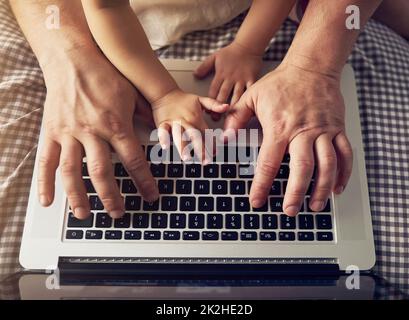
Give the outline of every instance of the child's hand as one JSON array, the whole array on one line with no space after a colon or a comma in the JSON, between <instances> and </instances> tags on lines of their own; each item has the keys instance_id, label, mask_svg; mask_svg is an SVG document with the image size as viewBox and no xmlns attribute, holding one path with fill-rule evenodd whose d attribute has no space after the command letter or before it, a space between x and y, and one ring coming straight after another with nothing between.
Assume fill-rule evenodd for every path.
<instances>
[{"instance_id":1,"label":"child's hand","mask_svg":"<svg viewBox=\"0 0 409 320\"><path fill-rule=\"evenodd\" d=\"M229 106L228 104L223 104L211 98L186 93L179 89L175 89L158 100L152 103L153 118L158 129L158 134L159 142L163 149L168 149L170 144L169 135L171 133L175 144L183 161L191 160L190 149L185 147L189 144L182 136L184 132L192 143L195 155L205 163L210 161L212 157L209 150L205 148L204 139L204 134L208 126L203 117L203 109L213 112L220 113L226 112Z\"/></svg>"},{"instance_id":2,"label":"child's hand","mask_svg":"<svg viewBox=\"0 0 409 320\"><path fill-rule=\"evenodd\" d=\"M234 105L240 98L246 89L252 85L256 81L262 66L262 56L253 54L236 42L232 42L231 44L221 49L208 57L195 71L195 76L200 79L206 77L211 71L215 70L215 75L209 90L209 97L214 98L221 102L226 102L232 93L231 105Z\"/></svg>"}]
</instances>

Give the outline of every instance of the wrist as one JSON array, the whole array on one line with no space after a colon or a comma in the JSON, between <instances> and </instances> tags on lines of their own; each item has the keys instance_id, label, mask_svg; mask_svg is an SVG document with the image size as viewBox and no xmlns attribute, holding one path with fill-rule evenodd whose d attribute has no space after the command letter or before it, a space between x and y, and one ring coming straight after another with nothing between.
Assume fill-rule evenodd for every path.
<instances>
[{"instance_id":1,"label":"wrist","mask_svg":"<svg viewBox=\"0 0 409 320\"><path fill-rule=\"evenodd\" d=\"M238 51L246 55L248 55L262 59L262 58L264 54L265 48L256 48L236 37L236 39L229 45L233 47Z\"/></svg>"},{"instance_id":2,"label":"wrist","mask_svg":"<svg viewBox=\"0 0 409 320\"><path fill-rule=\"evenodd\" d=\"M163 106L167 105L172 101L177 100L180 96L186 94L180 88L176 86L176 87L170 90L160 97L154 101L150 102L153 111Z\"/></svg>"},{"instance_id":3,"label":"wrist","mask_svg":"<svg viewBox=\"0 0 409 320\"><path fill-rule=\"evenodd\" d=\"M340 80L342 70L344 65L337 62L325 59L322 59L316 55L312 55L300 54L296 52L291 52L289 51L283 60L281 65L286 66L290 66L298 68L310 73L315 74L319 74L336 80Z\"/></svg>"}]
</instances>

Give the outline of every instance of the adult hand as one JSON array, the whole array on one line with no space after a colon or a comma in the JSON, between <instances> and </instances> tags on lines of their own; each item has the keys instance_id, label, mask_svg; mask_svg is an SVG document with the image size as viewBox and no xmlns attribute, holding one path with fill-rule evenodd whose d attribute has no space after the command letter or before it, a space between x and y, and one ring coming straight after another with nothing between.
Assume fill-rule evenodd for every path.
<instances>
[{"instance_id":1,"label":"adult hand","mask_svg":"<svg viewBox=\"0 0 409 320\"><path fill-rule=\"evenodd\" d=\"M109 62L95 47L82 47L66 52L62 57L57 57L43 68L47 91L44 112L45 139L40 161L38 184L40 203L46 207L52 203L54 196L55 170L60 166L63 183L70 205L76 217L82 219L90 215L90 207L82 177L82 158L86 155L88 171L93 184L105 208L113 218L119 218L124 212L124 203L114 176L110 146L115 150L130 176L146 201L155 201L158 197L158 191L145 158L143 150L134 132L133 117L135 112L150 116L150 110L135 89Z\"/></svg>"},{"instance_id":2,"label":"adult hand","mask_svg":"<svg viewBox=\"0 0 409 320\"><path fill-rule=\"evenodd\" d=\"M250 201L253 207L257 208L264 204L274 179L278 171L287 147L290 154L290 174L283 205L283 209L286 214L293 216L299 212L316 165L316 179L310 206L315 212L323 209L332 191L336 193L341 193L347 184L352 168L352 151L345 132L344 119L345 106L340 90L340 74L329 75L315 72L290 63L283 62L278 68L265 76L248 89L226 118L225 129L238 129L244 127L251 116L255 114L258 118L263 129L263 141L258 158L256 171L250 194Z\"/></svg>"}]
</instances>

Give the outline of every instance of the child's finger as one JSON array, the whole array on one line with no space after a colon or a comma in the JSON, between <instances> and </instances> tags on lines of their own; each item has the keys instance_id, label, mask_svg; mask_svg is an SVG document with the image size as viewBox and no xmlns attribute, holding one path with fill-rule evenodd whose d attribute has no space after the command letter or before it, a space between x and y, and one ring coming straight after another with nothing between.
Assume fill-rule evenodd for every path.
<instances>
[{"instance_id":1,"label":"child's finger","mask_svg":"<svg viewBox=\"0 0 409 320\"><path fill-rule=\"evenodd\" d=\"M194 72L194 76L200 79L201 79L207 76L214 68L215 59L215 55L211 55L206 58Z\"/></svg>"},{"instance_id":2,"label":"child's finger","mask_svg":"<svg viewBox=\"0 0 409 320\"><path fill-rule=\"evenodd\" d=\"M170 137L171 127L168 123L164 122L163 124L162 122L158 128L158 139L161 146L163 150L169 149L170 147Z\"/></svg>"},{"instance_id":3,"label":"child's finger","mask_svg":"<svg viewBox=\"0 0 409 320\"><path fill-rule=\"evenodd\" d=\"M204 134L204 130L198 129L196 127L187 124L187 125L183 126L185 127L185 132L189 139L193 147L194 153L196 157L199 161L204 163L204 162L208 160L209 156L206 156L206 148L205 146L203 134ZM201 125L203 125L207 127L206 123Z\"/></svg>"},{"instance_id":4,"label":"child's finger","mask_svg":"<svg viewBox=\"0 0 409 320\"><path fill-rule=\"evenodd\" d=\"M238 102L240 98L243 94L245 90L245 87L243 83L236 83L236 85L235 85L231 101L231 105L233 106Z\"/></svg>"},{"instance_id":5,"label":"child's finger","mask_svg":"<svg viewBox=\"0 0 409 320\"><path fill-rule=\"evenodd\" d=\"M199 101L203 108L210 111L218 113L222 113L227 111L229 107L229 104L224 103L220 103L220 102L212 98L206 97L199 97Z\"/></svg>"},{"instance_id":6,"label":"child's finger","mask_svg":"<svg viewBox=\"0 0 409 320\"><path fill-rule=\"evenodd\" d=\"M235 84L227 80L225 81L224 81L220 88L218 95L216 99L221 102L226 102L232 91L234 85Z\"/></svg>"},{"instance_id":7,"label":"child's finger","mask_svg":"<svg viewBox=\"0 0 409 320\"><path fill-rule=\"evenodd\" d=\"M187 147L187 143L186 138L185 140L183 136L184 134L184 127L183 127L181 122L174 121L172 124L172 135L174 144L175 144L178 151L181 159L186 162L191 160L191 156L189 150L187 150L186 145Z\"/></svg>"}]
</instances>

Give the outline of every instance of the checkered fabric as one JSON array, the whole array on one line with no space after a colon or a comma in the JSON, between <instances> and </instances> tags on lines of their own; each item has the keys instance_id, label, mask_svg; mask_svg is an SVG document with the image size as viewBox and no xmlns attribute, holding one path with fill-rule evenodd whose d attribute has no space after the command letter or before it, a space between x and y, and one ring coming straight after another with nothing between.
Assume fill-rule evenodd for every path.
<instances>
[{"instance_id":1,"label":"checkered fabric","mask_svg":"<svg viewBox=\"0 0 409 320\"><path fill-rule=\"evenodd\" d=\"M376 273L397 287L409 292L409 43L386 27L374 21L370 21L360 36L349 60L355 71L357 82L361 120L362 126L377 258ZM19 247L24 220L45 94L45 89L41 72L34 56L18 27L5 0L0 0L0 219L0 276L12 273L19 269L18 262ZM243 19L243 14L226 25L206 32L195 32L184 37L179 43L159 51L159 55L164 58L181 58L193 60L201 60L214 51L231 42ZM274 39L265 55L266 60L280 60L284 57L298 26L287 20Z\"/></svg>"}]
</instances>

